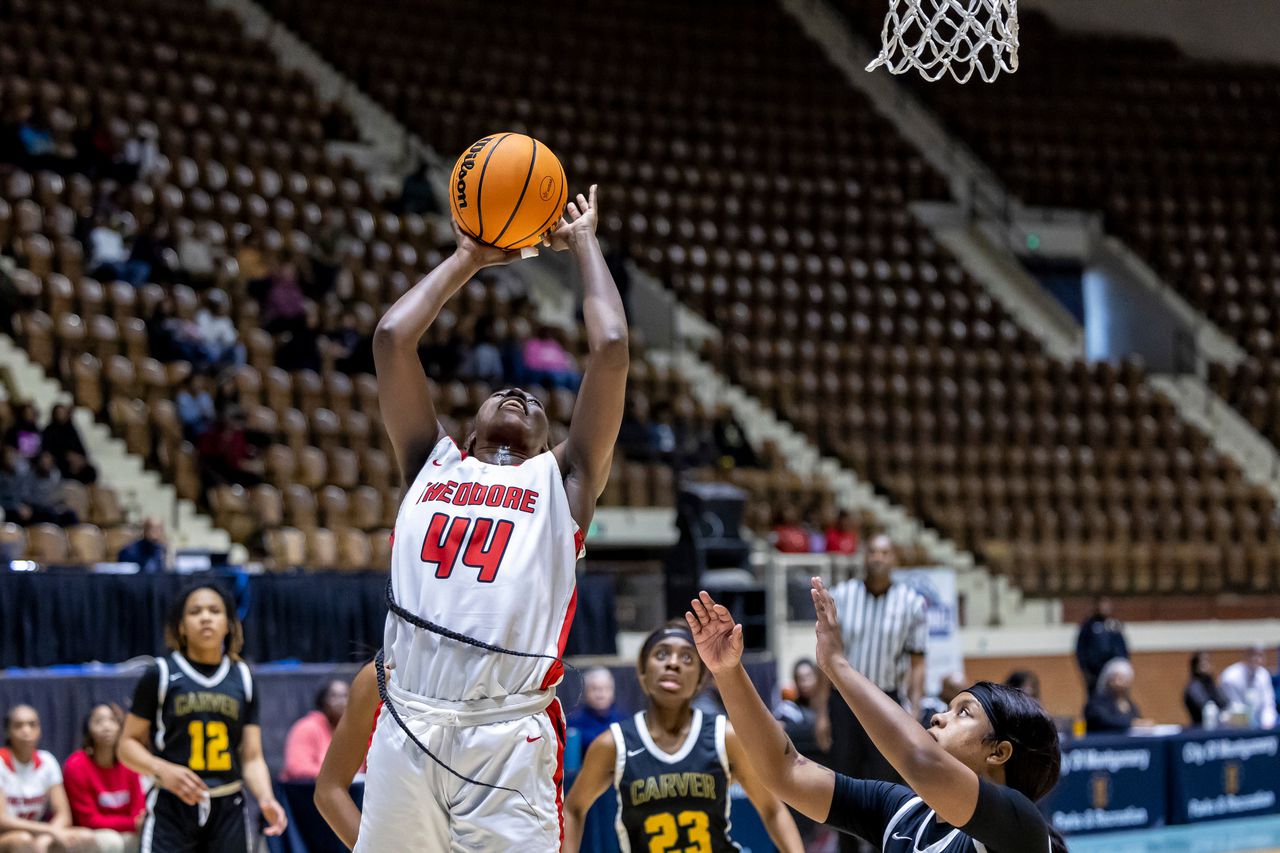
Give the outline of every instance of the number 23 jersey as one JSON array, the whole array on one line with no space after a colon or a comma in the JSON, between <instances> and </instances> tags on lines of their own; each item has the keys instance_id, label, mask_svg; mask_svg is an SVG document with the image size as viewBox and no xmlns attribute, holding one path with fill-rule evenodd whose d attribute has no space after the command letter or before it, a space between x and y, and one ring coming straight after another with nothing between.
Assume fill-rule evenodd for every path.
<instances>
[{"instance_id":1,"label":"number 23 jersey","mask_svg":"<svg viewBox=\"0 0 1280 853\"><path fill-rule=\"evenodd\" d=\"M701 710L695 710L687 738L677 752L671 755L658 748L649 735L644 712L611 726L616 752L615 786L618 799L617 829L621 850L625 853L733 853L742 849L729 838L729 787L731 781L726 746L726 719L723 715L704 716Z\"/></svg>"},{"instance_id":2,"label":"number 23 jersey","mask_svg":"<svg viewBox=\"0 0 1280 853\"><path fill-rule=\"evenodd\" d=\"M560 657L576 607L576 565L583 553L583 537L571 513L562 473L554 454L548 451L516 465L494 465L463 455L450 437L438 442L401 503L394 533L391 570L394 595L399 606L428 621L462 635L504 649ZM389 613L383 643L398 687L429 699L463 702L545 693L562 679L562 665L545 657L523 657L484 650L411 625Z\"/></svg>"},{"instance_id":3,"label":"number 23 jersey","mask_svg":"<svg viewBox=\"0 0 1280 853\"><path fill-rule=\"evenodd\" d=\"M191 769L211 788L242 779L240 751L245 725L259 725L259 714L253 679L247 665L224 657L217 667L192 662L176 651L157 658L140 679L135 691L131 713L150 722L154 753L168 761Z\"/></svg>"}]
</instances>

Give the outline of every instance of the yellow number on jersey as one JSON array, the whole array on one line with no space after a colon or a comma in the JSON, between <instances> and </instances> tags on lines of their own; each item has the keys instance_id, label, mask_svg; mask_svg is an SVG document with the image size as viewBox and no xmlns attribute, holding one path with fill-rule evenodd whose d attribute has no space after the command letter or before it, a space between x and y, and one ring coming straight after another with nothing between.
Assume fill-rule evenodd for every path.
<instances>
[{"instance_id":1,"label":"yellow number on jersey","mask_svg":"<svg viewBox=\"0 0 1280 853\"><path fill-rule=\"evenodd\" d=\"M229 751L229 736L226 724L220 721L211 721L207 723L192 721L189 725L189 734L191 742L191 757L188 766L194 771L227 771L231 769L231 757Z\"/></svg>"},{"instance_id":2,"label":"yellow number on jersey","mask_svg":"<svg viewBox=\"0 0 1280 853\"><path fill-rule=\"evenodd\" d=\"M705 812L697 811L685 811L675 815L668 813L655 814L647 818L644 824L644 830L649 836L649 853L711 853L712 848L708 825L708 818ZM677 826L688 829L688 839L692 846L688 847L679 852L675 846L679 835Z\"/></svg>"}]
</instances>

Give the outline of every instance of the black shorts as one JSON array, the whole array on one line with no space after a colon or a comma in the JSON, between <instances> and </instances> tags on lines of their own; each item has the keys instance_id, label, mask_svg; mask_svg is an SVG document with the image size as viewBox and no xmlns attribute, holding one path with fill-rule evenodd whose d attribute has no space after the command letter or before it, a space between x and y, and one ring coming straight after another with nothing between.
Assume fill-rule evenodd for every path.
<instances>
[{"instance_id":1,"label":"black shorts","mask_svg":"<svg viewBox=\"0 0 1280 853\"><path fill-rule=\"evenodd\" d=\"M202 827L199 822L199 807L185 804L176 796L165 790L153 790L148 798L149 811L140 835L140 853L252 853L249 830L243 792L211 799L209 803L209 814Z\"/></svg>"}]
</instances>

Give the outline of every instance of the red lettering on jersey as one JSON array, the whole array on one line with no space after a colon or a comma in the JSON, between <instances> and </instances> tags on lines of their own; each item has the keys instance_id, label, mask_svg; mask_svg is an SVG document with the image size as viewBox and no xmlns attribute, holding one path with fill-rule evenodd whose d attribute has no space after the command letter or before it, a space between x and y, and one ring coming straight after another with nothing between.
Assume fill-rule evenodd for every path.
<instances>
[{"instance_id":1,"label":"red lettering on jersey","mask_svg":"<svg viewBox=\"0 0 1280 853\"><path fill-rule=\"evenodd\" d=\"M437 497L433 497L432 500L437 500L445 502L449 502L454 490L459 484L455 481L448 481L445 485L445 487Z\"/></svg>"},{"instance_id":2,"label":"red lettering on jersey","mask_svg":"<svg viewBox=\"0 0 1280 853\"><path fill-rule=\"evenodd\" d=\"M519 508L520 512L533 513L535 510L535 505L539 495L537 491L527 490Z\"/></svg>"},{"instance_id":3,"label":"red lettering on jersey","mask_svg":"<svg viewBox=\"0 0 1280 853\"><path fill-rule=\"evenodd\" d=\"M438 500L446 488L446 484L437 482L428 485L424 492L422 497L419 503Z\"/></svg>"},{"instance_id":4,"label":"red lettering on jersey","mask_svg":"<svg viewBox=\"0 0 1280 853\"><path fill-rule=\"evenodd\" d=\"M487 495L484 501L484 505L490 507L497 507L501 505L506 494L507 488L500 484L495 484L490 487Z\"/></svg>"},{"instance_id":5,"label":"red lettering on jersey","mask_svg":"<svg viewBox=\"0 0 1280 853\"><path fill-rule=\"evenodd\" d=\"M496 577L514 528L514 522L503 520L495 521L485 518L477 518L463 558L463 563L470 567L480 569L478 580L482 583L492 583Z\"/></svg>"},{"instance_id":6,"label":"red lettering on jersey","mask_svg":"<svg viewBox=\"0 0 1280 853\"><path fill-rule=\"evenodd\" d=\"M517 509L518 511L524 492L521 487L509 487L505 498L502 505L504 508Z\"/></svg>"},{"instance_id":7,"label":"red lettering on jersey","mask_svg":"<svg viewBox=\"0 0 1280 853\"><path fill-rule=\"evenodd\" d=\"M448 578L451 573L464 536L469 525L469 520L465 518L452 518L442 513L436 513L432 518L422 547L421 558L424 562L437 562L436 578Z\"/></svg>"},{"instance_id":8,"label":"red lettering on jersey","mask_svg":"<svg viewBox=\"0 0 1280 853\"><path fill-rule=\"evenodd\" d=\"M475 484L470 482L464 482L459 487L454 495L452 502L454 506L462 506L466 505L472 489Z\"/></svg>"},{"instance_id":9,"label":"red lettering on jersey","mask_svg":"<svg viewBox=\"0 0 1280 853\"><path fill-rule=\"evenodd\" d=\"M485 501L489 487L482 484L475 484L469 496L468 505L482 505Z\"/></svg>"}]
</instances>

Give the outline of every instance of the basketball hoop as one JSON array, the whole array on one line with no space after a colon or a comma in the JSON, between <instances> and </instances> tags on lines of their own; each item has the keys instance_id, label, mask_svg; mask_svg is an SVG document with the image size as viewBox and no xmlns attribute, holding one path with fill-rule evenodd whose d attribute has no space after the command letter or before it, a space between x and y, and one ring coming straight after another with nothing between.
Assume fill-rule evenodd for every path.
<instances>
[{"instance_id":1,"label":"basketball hoop","mask_svg":"<svg viewBox=\"0 0 1280 853\"><path fill-rule=\"evenodd\" d=\"M1013 74L1018 68L1018 37L1017 0L891 0L882 33L882 49L878 57L866 67L869 72L882 65L895 75L915 68L929 81L936 81L948 72L958 83L965 83L977 72L985 82L991 82L1003 71Z\"/></svg>"}]
</instances>

